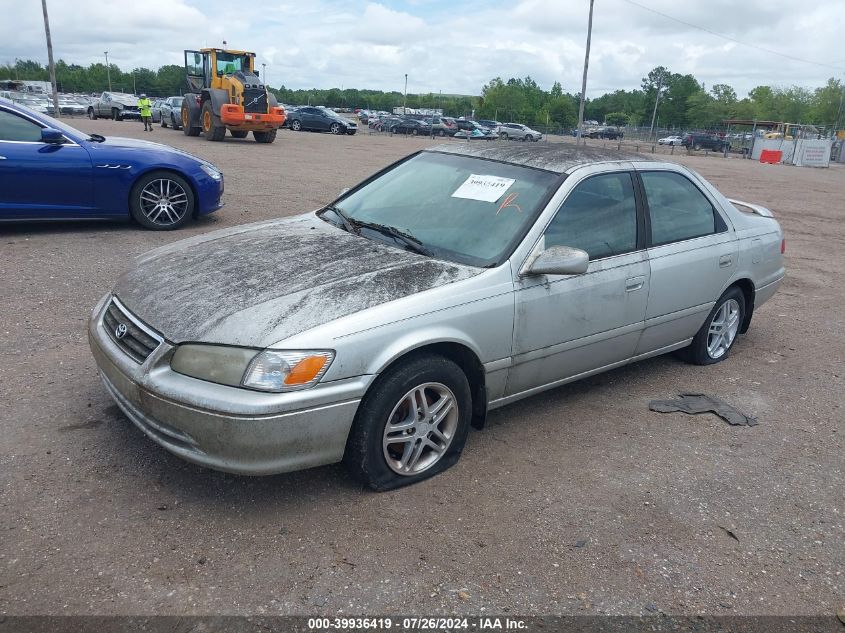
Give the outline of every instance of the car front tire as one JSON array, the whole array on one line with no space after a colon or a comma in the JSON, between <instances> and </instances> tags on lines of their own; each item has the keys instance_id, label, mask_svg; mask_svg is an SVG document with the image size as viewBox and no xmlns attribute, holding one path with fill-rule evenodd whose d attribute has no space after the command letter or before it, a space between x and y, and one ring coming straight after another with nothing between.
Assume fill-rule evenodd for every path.
<instances>
[{"instance_id":1,"label":"car front tire","mask_svg":"<svg viewBox=\"0 0 845 633\"><path fill-rule=\"evenodd\" d=\"M166 171L155 171L144 175L133 185L130 195L130 211L133 218L145 228L153 230L173 230L182 227L192 215L195 209L195 197L190 184L180 175Z\"/></svg>"},{"instance_id":2,"label":"car front tire","mask_svg":"<svg viewBox=\"0 0 845 633\"><path fill-rule=\"evenodd\" d=\"M681 351L681 356L690 363L701 365L713 364L721 361L728 357L731 350L736 341L745 318L746 310L745 296L741 289L736 286L732 286L718 299L701 328L695 336L690 346Z\"/></svg>"},{"instance_id":3,"label":"car front tire","mask_svg":"<svg viewBox=\"0 0 845 633\"><path fill-rule=\"evenodd\" d=\"M447 469L458 461L469 433L472 404L471 390L465 374L454 362L441 356L430 354L421 354L403 361L378 378L361 402L351 429L344 457L344 464L355 477L375 490L389 490L422 481Z\"/></svg>"},{"instance_id":4,"label":"car front tire","mask_svg":"<svg viewBox=\"0 0 845 633\"><path fill-rule=\"evenodd\" d=\"M98 118L92 106L91 108L89 108L87 112L88 118L92 120L96 120Z\"/></svg>"}]
</instances>

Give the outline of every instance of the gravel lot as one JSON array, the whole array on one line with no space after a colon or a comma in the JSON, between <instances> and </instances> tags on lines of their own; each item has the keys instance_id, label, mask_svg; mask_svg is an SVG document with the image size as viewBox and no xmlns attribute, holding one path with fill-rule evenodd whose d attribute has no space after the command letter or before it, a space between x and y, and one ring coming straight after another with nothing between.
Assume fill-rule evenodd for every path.
<instances>
[{"instance_id":1,"label":"gravel lot","mask_svg":"<svg viewBox=\"0 0 845 633\"><path fill-rule=\"evenodd\" d=\"M460 464L439 477L400 491L378 494L357 487L339 466L264 478L239 478L186 464L146 439L112 404L96 374L84 327L92 306L139 253L168 242L215 229L311 210L369 174L430 141L360 134L350 137L283 131L272 146L231 139L216 144L160 128L145 134L139 123L77 120L79 129L166 142L211 160L226 174L226 208L175 233L146 232L130 224L0 225L0 614L361 614L399 613L624 614L832 614L845 603L845 496L843 403L845 223L845 167L816 170L710 157L673 156L703 173L727 195L771 207L786 229L788 278L775 298L761 309L725 364L693 368L671 357L653 359L546 393L493 413L484 432L472 431ZM760 418L756 427L731 427L712 415L652 414L647 402L686 390L715 394Z\"/></svg>"}]
</instances>

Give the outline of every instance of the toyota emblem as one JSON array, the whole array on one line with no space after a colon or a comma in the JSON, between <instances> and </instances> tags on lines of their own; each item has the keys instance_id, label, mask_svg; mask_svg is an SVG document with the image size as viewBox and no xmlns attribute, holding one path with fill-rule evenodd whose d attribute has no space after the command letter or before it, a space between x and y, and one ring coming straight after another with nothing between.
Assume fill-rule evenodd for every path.
<instances>
[{"instance_id":1,"label":"toyota emblem","mask_svg":"<svg viewBox=\"0 0 845 633\"><path fill-rule=\"evenodd\" d=\"M126 335L127 331L127 326L123 323L119 323L115 330L115 335L117 339L122 339Z\"/></svg>"}]
</instances>

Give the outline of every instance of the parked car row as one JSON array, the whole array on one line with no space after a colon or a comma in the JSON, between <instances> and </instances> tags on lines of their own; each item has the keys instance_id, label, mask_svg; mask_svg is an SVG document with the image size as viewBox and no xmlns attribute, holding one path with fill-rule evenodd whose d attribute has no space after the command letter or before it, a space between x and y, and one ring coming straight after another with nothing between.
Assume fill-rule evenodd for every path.
<instances>
[{"instance_id":1,"label":"parked car row","mask_svg":"<svg viewBox=\"0 0 845 633\"><path fill-rule=\"evenodd\" d=\"M40 93L8 91L3 91L2 97L29 108L42 114L56 116L56 109L51 95ZM59 114L70 116L84 116L86 112L89 102L87 97L60 93L58 96Z\"/></svg>"}]
</instances>

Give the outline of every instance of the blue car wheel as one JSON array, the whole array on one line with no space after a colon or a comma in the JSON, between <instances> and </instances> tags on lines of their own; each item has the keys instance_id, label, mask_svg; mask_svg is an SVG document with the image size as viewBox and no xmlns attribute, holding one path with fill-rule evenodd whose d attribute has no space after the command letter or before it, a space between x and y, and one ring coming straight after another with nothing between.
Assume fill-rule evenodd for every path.
<instances>
[{"instance_id":1,"label":"blue car wheel","mask_svg":"<svg viewBox=\"0 0 845 633\"><path fill-rule=\"evenodd\" d=\"M173 172L156 171L142 176L133 186L130 196L130 208L133 218L144 227L153 230L171 230L179 228L186 223L195 210L195 197L192 189L186 180Z\"/></svg>"}]
</instances>

